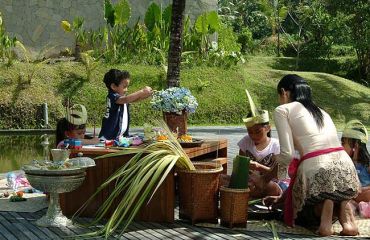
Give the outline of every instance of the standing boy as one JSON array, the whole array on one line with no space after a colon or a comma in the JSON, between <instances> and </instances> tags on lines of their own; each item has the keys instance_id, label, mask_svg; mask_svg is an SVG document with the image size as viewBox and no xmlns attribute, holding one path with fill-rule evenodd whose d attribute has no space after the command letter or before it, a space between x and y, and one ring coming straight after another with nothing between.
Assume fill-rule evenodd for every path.
<instances>
[{"instance_id":1,"label":"standing boy","mask_svg":"<svg viewBox=\"0 0 370 240\"><path fill-rule=\"evenodd\" d=\"M127 95L127 91L130 81L130 76L129 72L125 71L121 71L116 69L110 69L105 75L103 80L108 90L108 94L106 98L106 111L102 121L102 127L99 136L100 139L107 140L117 139L121 136L128 136L130 119L129 110L129 103L139 101L149 97L152 93L152 88L147 86L140 90L131 94Z\"/></svg>"}]
</instances>

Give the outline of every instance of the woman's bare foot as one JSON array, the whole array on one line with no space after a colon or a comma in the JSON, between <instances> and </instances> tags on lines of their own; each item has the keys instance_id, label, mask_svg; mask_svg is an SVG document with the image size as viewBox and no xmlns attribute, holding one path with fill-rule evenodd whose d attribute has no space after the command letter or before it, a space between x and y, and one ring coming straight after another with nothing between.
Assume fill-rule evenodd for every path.
<instances>
[{"instance_id":1,"label":"woman's bare foot","mask_svg":"<svg viewBox=\"0 0 370 240\"><path fill-rule=\"evenodd\" d=\"M354 236L358 235L358 228L356 223L355 220L352 209L350 205L349 201L342 201L340 204L339 220L341 225L342 225L343 230L339 233L342 235L347 236Z\"/></svg>"},{"instance_id":2,"label":"woman's bare foot","mask_svg":"<svg viewBox=\"0 0 370 240\"><path fill-rule=\"evenodd\" d=\"M321 214L320 226L318 232L320 236L329 236L333 234L332 226L332 222L333 214L334 204L332 200L327 199L323 202Z\"/></svg>"}]
</instances>

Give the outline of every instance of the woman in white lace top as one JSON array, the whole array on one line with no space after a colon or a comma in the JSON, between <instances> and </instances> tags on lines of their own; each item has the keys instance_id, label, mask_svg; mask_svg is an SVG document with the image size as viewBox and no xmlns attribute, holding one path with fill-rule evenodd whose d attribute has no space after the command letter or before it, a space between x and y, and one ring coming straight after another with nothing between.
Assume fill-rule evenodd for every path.
<instances>
[{"instance_id":1,"label":"woman in white lace top","mask_svg":"<svg viewBox=\"0 0 370 240\"><path fill-rule=\"evenodd\" d=\"M342 235L358 235L358 230L348 201L357 195L360 187L354 164L343 149L337 136L337 132L330 116L324 111L315 105L311 99L311 88L304 79L297 75L291 74L282 78L277 87L280 105L275 110L274 115L280 143L280 154L275 156L278 163L278 174L283 176L287 168L292 179L290 188L285 197L284 214L284 220L289 225L294 226L294 219L298 224L319 226L319 234L327 236L332 234L332 225L333 213L338 216L339 220L343 227ZM299 152L301 158L293 160L295 151Z\"/></svg>"}]
</instances>

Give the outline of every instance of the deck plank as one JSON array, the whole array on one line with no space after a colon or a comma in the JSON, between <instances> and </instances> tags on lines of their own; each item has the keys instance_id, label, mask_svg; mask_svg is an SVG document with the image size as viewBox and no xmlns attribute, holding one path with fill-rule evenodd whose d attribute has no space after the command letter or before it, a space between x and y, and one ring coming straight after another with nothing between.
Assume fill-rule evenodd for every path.
<instances>
[{"instance_id":1,"label":"deck plank","mask_svg":"<svg viewBox=\"0 0 370 240\"><path fill-rule=\"evenodd\" d=\"M139 230L142 235L144 235L145 238L150 239L156 240L159 239L164 239L166 238L162 234L155 231L151 228L144 226L142 222L135 222L132 224L130 224L134 227Z\"/></svg>"},{"instance_id":2,"label":"deck plank","mask_svg":"<svg viewBox=\"0 0 370 240\"><path fill-rule=\"evenodd\" d=\"M15 223L15 220L11 219L11 215L7 212L0 212L0 221L3 226L17 239L23 239L28 238L22 231L22 229L19 229Z\"/></svg>"},{"instance_id":3,"label":"deck plank","mask_svg":"<svg viewBox=\"0 0 370 240\"><path fill-rule=\"evenodd\" d=\"M118 236L118 232L108 239L131 239L129 240L146 239L152 240L177 239L181 240L192 239L207 240L226 239L230 240L237 239L272 239L272 232L261 232L242 230L237 230L221 228L204 228L191 225L187 221L175 220L174 224L166 223L133 222L122 236ZM87 228L83 228L79 226L71 226L59 228L56 227L44 228L36 226L33 222L45 214L46 210L33 213L0 212L0 239L19 240L30 239L28 240L45 239L62 239L67 236L73 236L77 234L85 233L99 229L100 225L91 226ZM280 239L312 239L312 236L308 236L295 234L279 233ZM323 239L333 240L334 239L341 240L352 239L362 239L357 237L349 238L342 238L335 236ZM92 220L85 218L80 218L79 222L84 224Z\"/></svg>"},{"instance_id":4,"label":"deck plank","mask_svg":"<svg viewBox=\"0 0 370 240\"><path fill-rule=\"evenodd\" d=\"M160 239L166 238L164 239L187 239L177 232L165 226L165 224L158 224L147 222L142 222L139 224L143 225L143 227L149 228L161 235L164 236ZM159 239L158 237L157 239Z\"/></svg>"},{"instance_id":5,"label":"deck plank","mask_svg":"<svg viewBox=\"0 0 370 240\"><path fill-rule=\"evenodd\" d=\"M169 223L163 224L147 222L149 223L146 223L154 227L155 228L159 229L163 229L165 232L166 236L170 237L172 239L187 239L187 238L178 232L173 229L173 224L167 224Z\"/></svg>"},{"instance_id":6,"label":"deck plank","mask_svg":"<svg viewBox=\"0 0 370 240\"><path fill-rule=\"evenodd\" d=\"M54 239L49 236L43 231L41 230L44 228L40 228L35 225L34 224L34 223L27 221L25 217L24 217L18 213L14 212L8 212L16 219L17 219L20 224L31 233L31 235L30 233L31 238L37 239L41 238L46 239Z\"/></svg>"},{"instance_id":7,"label":"deck plank","mask_svg":"<svg viewBox=\"0 0 370 240\"><path fill-rule=\"evenodd\" d=\"M176 229L176 231L181 233L185 235L184 236L188 237L188 239L200 239L198 238L205 239L214 239L213 237L209 236L207 232L206 232L201 229L197 229L197 231L195 231L190 227L189 227L190 225L185 224L181 222L176 223L175 221L174 226Z\"/></svg>"},{"instance_id":8,"label":"deck plank","mask_svg":"<svg viewBox=\"0 0 370 240\"><path fill-rule=\"evenodd\" d=\"M61 239L61 238L52 232L47 228L41 227L36 226L34 223L38 218L35 218L33 214L29 213L14 213L16 214L23 217L24 219L23 223L27 224L27 221L30 226L27 227L34 229L32 227L32 226L43 232L49 239L57 239L57 240Z\"/></svg>"},{"instance_id":9,"label":"deck plank","mask_svg":"<svg viewBox=\"0 0 370 240\"><path fill-rule=\"evenodd\" d=\"M17 239L6 227L2 225L2 221L0 221L0 236L5 239L13 240L17 240Z\"/></svg>"}]
</instances>

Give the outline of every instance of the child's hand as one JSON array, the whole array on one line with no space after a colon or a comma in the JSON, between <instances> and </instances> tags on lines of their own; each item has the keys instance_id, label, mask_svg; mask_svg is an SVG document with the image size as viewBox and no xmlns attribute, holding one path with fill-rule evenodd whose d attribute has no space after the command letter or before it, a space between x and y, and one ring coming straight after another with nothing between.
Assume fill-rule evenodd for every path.
<instances>
[{"instance_id":1,"label":"child's hand","mask_svg":"<svg viewBox=\"0 0 370 240\"><path fill-rule=\"evenodd\" d=\"M148 86L145 87L141 90L144 98L148 97L152 95L152 88Z\"/></svg>"},{"instance_id":2,"label":"child's hand","mask_svg":"<svg viewBox=\"0 0 370 240\"><path fill-rule=\"evenodd\" d=\"M278 208L278 204L281 202L282 198L281 196L266 196L268 197L264 197L262 201L263 204L268 207L269 210L273 210Z\"/></svg>"},{"instance_id":3,"label":"child's hand","mask_svg":"<svg viewBox=\"0 0 370 240\"><path fill-rule=\"evenodd\" d=\"M266 182L268 182L272 180L272 179L276 179L277 177L278 165L276 164L274 165L270 168L269 167L269 171L264 172L264 178Z\"/></svg>"},{"instance_id":4,"label":"child's hand","mask_svg":"<svg viewBox=\"0 0 370 240\"><path fill-rule=\"evenodd\" d=\"M251 159L249 167L250 170L254 170L262 172L269 172L270 170L270 168L259 163L255 161L252 161Z\"/></svg>"}]
</instances>

